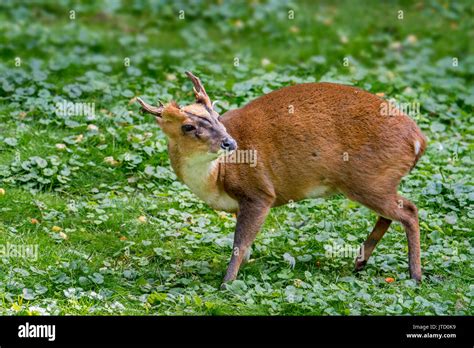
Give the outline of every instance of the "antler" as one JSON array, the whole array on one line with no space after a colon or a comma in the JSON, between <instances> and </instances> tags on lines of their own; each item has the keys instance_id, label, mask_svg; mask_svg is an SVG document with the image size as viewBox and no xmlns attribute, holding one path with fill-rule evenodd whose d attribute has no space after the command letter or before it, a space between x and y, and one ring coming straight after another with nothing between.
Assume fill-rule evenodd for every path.
<instances>
[{"instance_id":1,"label":"antler","mask_svg":"<svg viewBox=\"0 0 474 348\"><path fill-rule=\"evenodd\" d=\"M137 97L137 101L141 104L142 108L142 111L152 114L160 118L164 108L163 103L159 102L161 106L157 107L153 106L144 102L141 98Z\"/></svg>"},{"instance_id":2,"label":"antler","mask_svg":"<svg viewBox=\"0 0 474 348\"><path fill-rule=\"evenodd\" d=\"M200 103L204 104L208 109L212 110L212 103L203 86L199 78L194 75L190 72L186 70L186 75L190 78L194 85L193 90L194 91L197 102Z\"/></svg>"}]
</instances>

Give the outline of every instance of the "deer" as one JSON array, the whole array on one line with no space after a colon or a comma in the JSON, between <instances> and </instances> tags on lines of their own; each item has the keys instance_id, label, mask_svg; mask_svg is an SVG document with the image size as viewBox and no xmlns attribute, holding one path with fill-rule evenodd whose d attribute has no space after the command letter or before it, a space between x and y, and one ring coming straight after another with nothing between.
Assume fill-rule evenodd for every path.
<instances>
[{"instance_id":1,"label":"deer","mask_svg":"<svg viewBox=\"0 0 474 348\"><path fill-rule=\"evenodd\" d=\"M426 149L427 140L413 119L402 112L386 114L382 110L399 110L383 98L353 86L326 82L297 84L279 89L257 98L244 106L219 115L199 78L187 70L187 74L193 85L195 103L181 107L174 101L154 106L137 97L141 111L155 116L157 123L167 138L170 163L178 179L188 186L192 192L214 209L237 214L232 253L222 285L235 280L242 264L248 257L251 246L271 209L291 202L340 194L372 210L378 216L375 225L360 249L360 255L356 258L354 271L362 271L374 249L394 220L403 226L408 244L408 261L410 277L418 283L422 280L419 221L416 205L397 193L399 183L415 166ZM254 150L257 156L256 166L229 160L237 151Z\"/></svg>"}]
</instances>

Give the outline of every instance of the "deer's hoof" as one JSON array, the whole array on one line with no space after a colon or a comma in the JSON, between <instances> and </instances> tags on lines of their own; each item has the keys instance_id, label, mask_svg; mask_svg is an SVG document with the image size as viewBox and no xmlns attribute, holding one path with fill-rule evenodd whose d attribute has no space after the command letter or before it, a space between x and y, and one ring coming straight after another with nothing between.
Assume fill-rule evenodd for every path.
<instances>
[{"instance_id":1,"label":"deer's hoof","mask_svg":"<svg viewBox=\"0 0 474 348\"><path fill-rule=\"evenodd\" d=\"M418 285L420 285L422 282L422 277L421 273L412 273L411 276L411 278L415 280Z\"/></svg>"},{"instance_id":2,"label":"deer's hoof","mask_svg":"<svg viewBox=\"0 0 474 348\"><path fill-rule=\"evenodd\" d=\"M365 265L367 264L367 260L356 260L354 270L356 272L358 272L364 269Z\"/></svg>"}]
</instances>

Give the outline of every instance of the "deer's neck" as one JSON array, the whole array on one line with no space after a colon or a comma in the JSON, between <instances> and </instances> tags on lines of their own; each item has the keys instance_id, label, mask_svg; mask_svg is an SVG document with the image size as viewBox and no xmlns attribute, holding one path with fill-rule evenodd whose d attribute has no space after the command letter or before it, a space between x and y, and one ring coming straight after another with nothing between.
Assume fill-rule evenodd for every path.
<instances>
[{"instance_id":1,"label":"deer's neck","mask_svg":"<svg viewBox=\"0 0 474 348\"><path fill-rule=\"evenodd\" d=\"M223 175L219 167L219 159L210 154L201 154L187 155L180 153L178 148L174 148L170 145L169 150L170 158L172 166L179 179L187 185L193 193L213 208L217 210L222 210L232 212L237 211L238 206L237 201L231 198L224 190L220 183L224 181Z\"/></svg>"}]
</instances>

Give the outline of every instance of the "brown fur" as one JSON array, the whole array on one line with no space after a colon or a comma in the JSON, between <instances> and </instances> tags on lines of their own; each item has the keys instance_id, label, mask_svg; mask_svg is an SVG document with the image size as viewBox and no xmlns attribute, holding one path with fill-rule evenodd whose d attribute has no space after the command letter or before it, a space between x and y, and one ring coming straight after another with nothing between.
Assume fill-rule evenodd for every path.
<instances>
[{"instance_id":1,"label":"brown fur","mask_svg":"<svg viewBox=\"0 0 474 348\"><path fill-rule=\"evenodd\" d=\"M208 195L225 195L224 199L208 199L211 205L226 207L231 211L236 210L228 201L234 199L238 204L238 215L232 256L224 281L234 280L242 262L271 207L308 198L312 190L320 188L321 194L328 195L339 193L370 208L380 216L374 229L365 243L363 258L355 263L358 271L365 265L376 245L388 228L392 220L401 222L405 229L408 241L410 274L415 279L421 281L421 271L418 218L416 205L397 194L397 187L402 177L406 175L425 151L426 140L414 121L405 115L388 116L381 114L381 107L386 101L374 95L354 87L330 83L310 83L283 88L258 98L242 108L229 111L220 117L224 130L219 139L225 136L225 131L236 140L239 150L257 150L257 164L254 168L246 164L219 163L206 177L209 189L199 187L201 198L206 200ZM177 130L182 123L187 122L186 117L170 117L175 114L183 116L183 112L171 109L168 126L162 124L163 129L170 139L170 158L178 177L183 180L182 170L189 159L212 148L211 143L182 138ZM208 110L209 100L200 110L204 116ZM198 110L202 102L191 107ZM199 85L200 91L206 95L203 86ZM206 117L213 119L214 115L210 112ZM415 142L419 142L417 154L415 147ZM165 108L163 119L167 113Z\"/></svg>"},{"instance_id":2,"label":"brown fur","mask_svg":"<svg viewBox=\"0 0 474 348\"><path fill-rule=\"evenodd\" d=\"M225 164L224 190L247 206L256 201L260 204L275 206L303 199L310 188L320 185L328 186L333 193L340 192L350 199L357 201L375 211L387 222L372 233L373 247L365 245L364 264L368 259L373 249L388 227L388 221L394 220L402 222L406 230L410 248L410 272L415 279L421 280L418 216L414 204L397 195L397 187L402 177L407 174L425 150L426 140L414 122L407 115L381 116L381 104L387 102L376 96L354 87L328 83L312 83L283 88L259 98L240 109L227 112L221 118L229 133L237 141L240 149L256 149L258 154L258 164L256 168L237 164ZM260 216L246 218L255 220L243 242L237 242L235 246L246 250L250 245L264 219L261 217L269 211L262 208ZM225 280L234 279L241 258L233 257L235 266L230 268ZM415 140L420 141L420 152L416 155L414 151ZM289 105L294 106L294 114L289 113ZM361 269L362 261L356 267ZM348 156L344 162L344 152ZM369 237L367 244L372 244Z\"/></svg>"}]
</instances>

